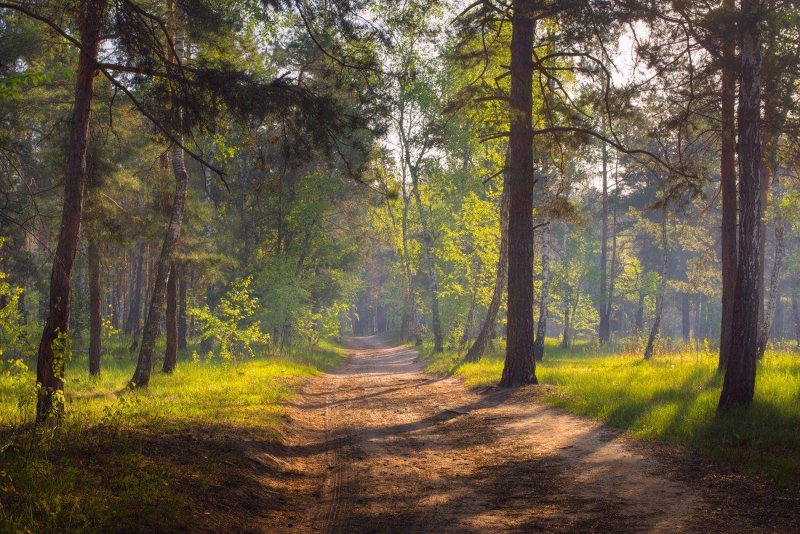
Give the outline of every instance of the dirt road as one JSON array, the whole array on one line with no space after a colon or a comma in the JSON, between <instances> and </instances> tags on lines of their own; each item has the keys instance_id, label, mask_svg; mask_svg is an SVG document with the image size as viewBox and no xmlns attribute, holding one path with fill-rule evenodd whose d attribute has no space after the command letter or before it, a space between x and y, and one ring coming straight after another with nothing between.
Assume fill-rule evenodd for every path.
<instances>
[{"instance_id":1,"label":"dirt road","mask_svg":"<svg viewBox=\"0 0 800 534\"><path fill-rule=\"evenodd\" d=\"M272 532L559 532L787 531L798 527L796 513L771 498L764 486L714 468L686 453L670 448L630 441L596 423L536 403L533 389L517 391L494 389L481 393L467 390L455 379L423 375L415 350L387 347L378 337L347 339L352 354L344 366L309 383L290 410L285 445L269 454L269 461L281 475L264 478L277 505L266 513L259 527Z\"/></svg>"}]
</instances>

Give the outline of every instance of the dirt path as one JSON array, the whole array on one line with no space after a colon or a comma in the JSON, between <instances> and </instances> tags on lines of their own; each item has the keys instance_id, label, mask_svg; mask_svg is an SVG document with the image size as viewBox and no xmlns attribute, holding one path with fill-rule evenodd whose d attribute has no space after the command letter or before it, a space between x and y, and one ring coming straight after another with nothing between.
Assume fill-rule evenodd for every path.
<instances>
[{"instance_id":1,"label":"dirt path","mask_svg":"<svg viewBox=\"0 0 800 534\"><path fill-rule=\"evenodd\" d=\"M795 513L775 505L763 487L713 469L687 454L629 441L602 426L531 401L532 391L491 390L483 393L468 391L455 379L423 375L415 351L401 347L388 348L378 337L347 339L352 354L346 365L309 383L296 403L291 406L286 444L267 456L282 474L265 480L278 504L264 516L261 528L273 532L423 532L634 531L638 532L711 531L785 531L797 526Z\"/></svg>"}]
</instances>

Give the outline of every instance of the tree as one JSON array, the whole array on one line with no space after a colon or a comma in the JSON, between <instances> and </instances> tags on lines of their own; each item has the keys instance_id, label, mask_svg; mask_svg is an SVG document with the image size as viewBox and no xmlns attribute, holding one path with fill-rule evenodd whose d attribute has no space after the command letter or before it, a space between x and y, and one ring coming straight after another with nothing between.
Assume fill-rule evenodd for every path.
<instances>
[{"instance_id":1,"label":"tree","mask_svg":"<svg viewBox=\"0 0 800 534\"><path fill-rule=\"evenodd\" d=\"M91 109L101 29L107 4L106 0L84 0L81 4L77 22L80 51L75 81L74 100L68 144L66 150L64 197L60 231L52 268L48 312L37 355L37 381L39 385L37 405L37 420L41 422L64 408L60 405L64 382L64 358L58 356L54 347L69 331L72 286L71 282L72 270L79 240L84 190L87 172L86 162L91 116ZM0 7L12 7L1 2Z\"/></svg>"},{"instance_id":2,"label":"tree","mask_svg":"<svg viewBox=\"0 0 800 534\"><path fill-rule=\"evenodd\" d=\"M763 209L761 197L761 134L760 130L761 86L761 26L764 4L757 0L742 0L739 27L741 65L740 76L739 101L737 116L739 171L739 198L738 261L733 316L733 339L724 377L723 386L718 408L720 414L738 407L750 406L754 394L758 337L758 320L761 303L759 292L759 283L762 267L761 263L759 230Z\"/></svg>"},{"instance_id":3,"label":"tree","mask_svg":"<svg viewBox=\"0 0 800 534\"><path fill-rule=\"evenodd\" d=\"M510 72L511 76L509 153L509 202L507 334L506 356L500 385L504 387L516 387L537 382L533 352L534 329L533 319L533 191L535 182L533 173L532 82L534 66L532 56L533 37L535 28L534 2L527 0L515 0L513 4Z\"/></svg>"}]
</instances>

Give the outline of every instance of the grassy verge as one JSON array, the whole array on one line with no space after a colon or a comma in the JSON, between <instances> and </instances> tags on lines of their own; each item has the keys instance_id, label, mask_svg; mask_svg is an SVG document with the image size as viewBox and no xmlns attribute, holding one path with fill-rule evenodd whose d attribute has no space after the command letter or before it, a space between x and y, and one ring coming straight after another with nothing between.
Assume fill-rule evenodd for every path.
<instances>
[{"instance_id":1,"label":"grassy verge","mask_svg":"<svg viewBox=\"0 0 800 534\"><path fill-rule=\"evenodd\" d=\"M800 354L788 351L769 351L759 364L754 405L750 409L721 419L714 416L721 387L721 378L716 371L716 355L709 351L690 347L661 355L648 362L643 361L640 354L624 350L598 352L596 347L586 344L567 350L561 349L554 340L548 340L545 360L537 365L537 376L540 382L557 386L556 392L545 396L547 402L573 413L598 419L611 426L622 429L635 436L679 443L710 457L741 467L748 473L769 476L780 487L796 491L800 486ZM448 353L426 356L428 372L453 374L462 378L469 387L481 387L498 383L503 367L502 351L498 349L478 363L462 363L456 354Z\"/></svg>"},{"instance_id":2,"label":"grassy verge","mask_svg":"<svg viewBox=\"0 0 800 534\"><path fill-rule=\"evenodd\" d=\"M34 406L34 375L23 367L6 365L0 374L0 531L113 531L184 530L210 524L218 508L224 508L236 481L231 479L242 457L238 442L251 440L263 443L276 441L283 413L280 403L291 397L303 380L341 361L344 351L325 341L318 347L276 357L252 359L234 364L193 359L191 349L183 354L174 375L165 375L155 368L150 386L143 392L124 389L133 372L134 361L106 356L100 378L88 379L85 356L70 362L67 372L66 414L59 426L38 428L31 424Z\"/></svg>"}]
</instances>

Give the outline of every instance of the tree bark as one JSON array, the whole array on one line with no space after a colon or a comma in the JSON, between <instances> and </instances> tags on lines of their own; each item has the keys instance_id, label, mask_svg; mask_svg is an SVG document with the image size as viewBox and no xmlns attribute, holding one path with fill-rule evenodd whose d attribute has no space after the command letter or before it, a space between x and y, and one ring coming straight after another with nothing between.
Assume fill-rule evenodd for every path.
<instances>
[{"instance_id":1,"label":"tree bark","mask_svg":"<svg viewBox=\"0 0 800 534\"><path fill-rule=\"evenodd\" d=\"M176 367L178 351L178 289L179 283L177 269L173 263L170 273L167 286L166 305L166 347L164 360L162 370L165 373L172 373Z\"/></svg>"},{"instance_id":2,"label":"tree bark","mask_svg":"<svg viewBox=\"0 0 800 534\"><path fill-rule=\"evenodd\" d=\"M800 289L798 280L795 280L791 292L791 300L792 312L794 327L794 335L797 347L800 348L800 296L797 294L800 293Z\"/></svg>"},{"instance_id":3,"label":"tree bark","mask_svg":"<svg viewBox=\"0 0 800 534\"><path fill-rule=\"evenodd\" d=\"M152 366L152 358L167 290L167 285L170 275L173 254L180 236L188 181L188 175L186 170L183 151L176 143L171 146L173 171L176 183L171 220L162 247L157 266L156 276L142 335L142 341L136 368L130 384L136 387L146 387L149 382ZM183 140L181 135L178 140Z\"/></svg>"},{"instance_id":4,"label":"tree bark","mask_svg":"<svg viewBox=\"0 0 800 534\"><path fill-rule=\"evenodd\" d=\"M141 314L143 295L145 252L145 242L140 242L137 247L135 261L135 275L132 293L130 297L130 303L128 316L125 329L126 333L131 335L132 341L129 351L132 353L136 350L141 332Z\"/></svg>"},{"instance_id":5,"label":"tree bark","mask_svg":"<svg viewBox=\"0 0 800 534\"><path fill-rule=\"evenodd\" d=\"M100 250L95 236L90 234L88 245L87 256L89 283L89 318L90 338L88 359L90 376L95 376L99 374L101 369L102 333L101 294L101 265Z\"/></svg>"},{"instance_id":6,"label":"tree bark","mask_svg":"<svg viewBox=\"0 0 800 534\"><path fill-rule=\"evenodd\" d=\"M783 222L776 217L774 232L775 248L773 262L769 282L769 296L764 314L760 327L760 331L757 352L757 359L763 358L769 340L772 327L775 316L777 302L779 298L779 286L782 267L785 251ZM777 199L774 195L772 199Z\"/></svg>"},{"instance_id":7,"label":"tree bark","mask_svg":"<svg viewBox=\"0 0 800 534\"><path fill-rule=\"evenodd\" d=\"M738 258L737 243L736 141L735 104L736 74L735 57L736 53L733 28L723 48L721 89L721 133L720 182L722 209L721 236L721 275L722 281L719 370L724 371L728 361L731 348L734 299ZM732 12L735 8L735 0L724 0L723 7Z\"/></svg>"},{"instance_id":8,"label":"tree bark","mask_svg":"<svg viewBox=\"0 0 800 534\"><path fill-rule=\"evenodd\" d=\"M474 362L480 360L485 352L493 336L506 282L508 259L508 227L509 205L508 182L508 173L504 171L504 182L500 200L500 240L496 279L491 300L489 304L483 324L477 337L465 356L465 361Z\"/></svg>"},{"instance_id":9,"label":"tree bark","mask_svg":"<svg viewBox=\"0 0 800 534\"><path fill-rule=\"evenodd\" d=\"M186 276L180 276L179 279L178 306L178 349L181 350L186 349L187 345L188 332L187 313L187 303L188 285Z\"/></svg>"},{"instance_id":10,"label":"tree bark","mask_svg":"<svg viewBox=\"0 0 800 534\"><path fill-rule=\"evenodd\" d=\"M609 339L610 333L609 315L610 309L607 302L608 298L608 235L609 231L608 216L608 158L607 147L605 143L602 144L602 185L601 230L600 277L600 292L598 334L599 345L603 345L607 343Z\"/></svg>"},{"instance_id":11,"label":"tree bark","mask_svg":"<svg viewBox=\"0 0 800 534\"><path fill-rule=\"evenodd\" d=\"M532 111L532 82L533 68L532 49L535 26L532 0L513 0L512 31L510 50L510 73L511 77L509 157L510 165L509 194L509 252L507 306L507 338L505 362L500 385L506 387L515 387L537 382L533 352L534 331L533 324L533 193L534 189Z\"/></svg>"},{"instance_id":12,"label":"tree bark","mask_svg":"<svg viewBox=\"0 0 800 534\"><path fill-rule=\"evenodd\" d=\"M458 349L460 353L468 343L472 329L474 320L474 315L477 297L477 290L473 290L470 300L470 304L461 340L460 341Z\"/></svg>"},{"instance_id":13,"label":"tree bark","mask_svg":"<svg viewBox=\"0 0 800 534\"><path fill-rule=\"evenodd\" d=\"M563 329L561 347L565 349L569 348L571 344L570 331L571 333L570 317L571 319L570 308L570 300L569 295L571 288L567 289L565 298L564 302L564 306Z\"/></svg>"},{"instance_id":14,"label":"tree bark","mask_svg":"<svg viewBox=\"0 0 800 534\"><path fill-rule=\"evenodd\" d=\"M60 230L51 275L48 312L37 355L37 421L44 421L54 412L54 404L63 388L64 354L58 354L53 345L56 340L68 334L70 321L71 282L72 270L79 240L83 203L83 196L87 173L87 164L86 160L99 40L106 0L86 0L80 19L78 33L83 52L79 54L74 93L74 100L66 153L63 208ZM55 406L58 412L63 406Z\"/></svg>"},{"instance_id":15,"label":"tree bark","mask_svg":"<svg viewBox=\"0 0 800 534\"><path fill-rule=\"evenodd\" d=\"M433 238L431 230L421 198L417 173L417 169L412 169L412 188L418 208L423 237L423 242L427 262L428 274L430 283L432 326L434 337L434 352L438 353L443 352L443 338L440 315L439 304L438 276L433 246Z\"/></svg>"},{"instance_id":16,"label":"tree bark","mask_svg":"<svg viewBox=\"0 0 800 534\"><path fill-rule=\"evenodd\" d=\"M733 337L717 412L723 413L737 407L750 406L754 394L758 337L758 319L760 306L759 283L762 267L761 261L759 227L762 216L760 161L761 157L760 118L761 88L761 65L762 61L760 24L763 6L759 0L742 0L739 27L741 43L741 64L738 115L739 187L739 211L740 215L738 237L739 253L733 315Z\"/></svg>"},{"instance_id":17,"label":"tree bark","mask_svg":"<svg viewBox=\"0 0 800 534\"><path fill-rule=\"evenodd\" d=\"M689 342L691 338L691 303L689 294L685 293L681 293L681 319L682 317L681 326L682 338L684 342Z\"/></svg>"},{"instance_id":18,"label":"tree bark","mask_svg":"<svg viewBox=\"0 0 800 534\"><path fill-rule=\"evenodd\" d=\"M663 253L663 259L661 275L656 301L654 322L651 328L644 354L644 359L649 360L653 358L655 347L655 342L659 334L665 296L669 256L669 247L667 233L668 215L665 207L661 228L661 238Z\"/></svg>"},{"instance_id":19,"label":"tree bark","mask_svg":"<svg viewBox=\"0 0 800 534\"><path fill-rule=\"evenodd\" d=\"M547 323L547 313L549 301L550 271L550 244L551 240L550 221L544 225L542 232L542 276L541 293L539 305L539 316L533 350L535 361L542 361L544 356L544 344L546 335Z\"/></svg>"}]
</instances>

